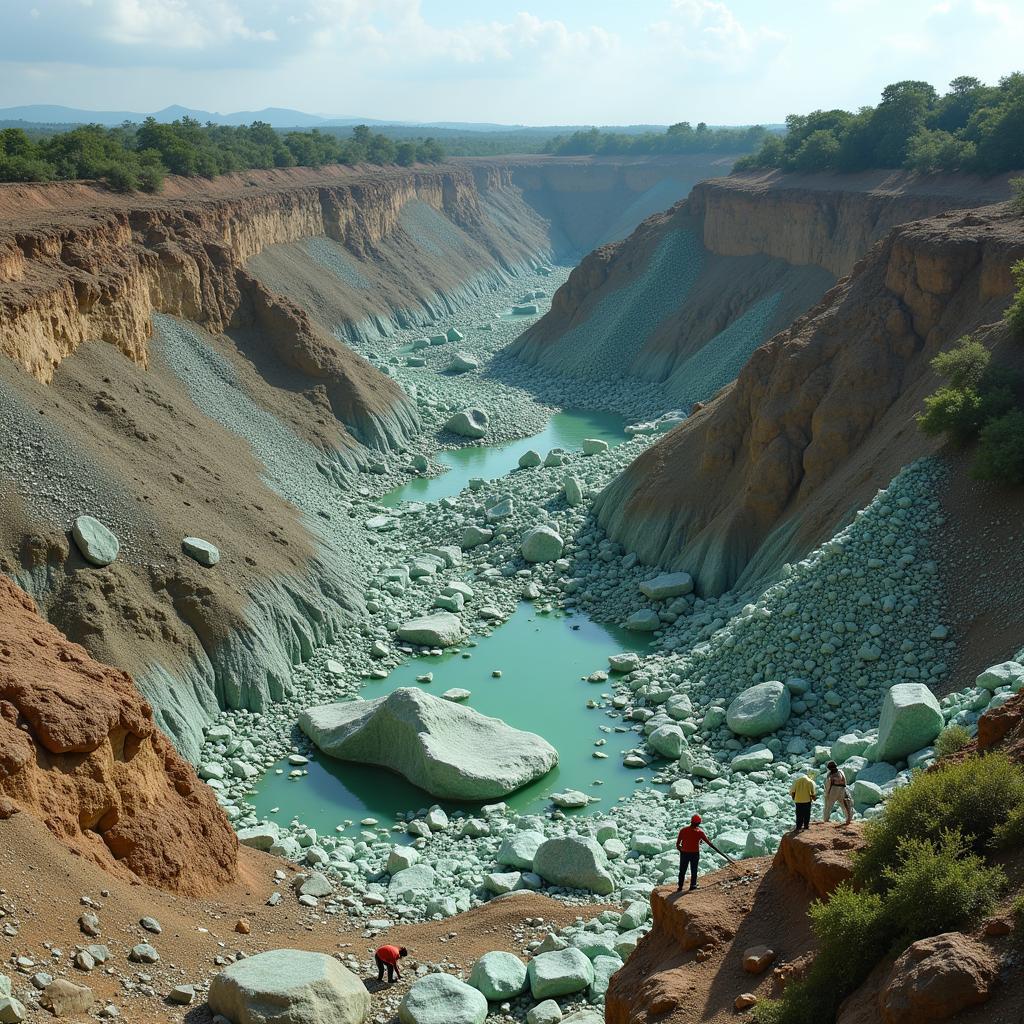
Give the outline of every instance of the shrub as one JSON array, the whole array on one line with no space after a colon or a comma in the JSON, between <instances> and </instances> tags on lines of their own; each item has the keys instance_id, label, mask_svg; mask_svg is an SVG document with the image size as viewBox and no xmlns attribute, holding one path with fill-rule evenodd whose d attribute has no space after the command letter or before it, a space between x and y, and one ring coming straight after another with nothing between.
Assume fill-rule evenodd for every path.
<instances>
[{"instance_id":1,"label":"shrub","mask_svg":"<svg viewBox=\"0 0 1024 1024\"><path fill-rule=\"evenodd\" d=\"M911 784L895 790L886 804L884 813L866 825L867 845L854 862L855 879L860 884L884 891L888 884L884 869L899 862L899 846L903 837L910 836L939 843L944 832L959 830L973 851L980 854L989 846L999 826L1024 806L1024 771L1000 752L969 759L959 763L944 764L916 776Z\"/></svg>"},{"instance_id":2,"label":"shrub","mask_svg":"<svg viewBox=\"0 0 1024 1024\"><path fill-rule=\"evenodd\" d=\"M941 757L945 757L960 751L971 742L971 734L964 726L954 725L946 728L940 733L934 745L936 754Z\"/></svg>"},{"instance_id":3,"label":"shrub","mask_svg":"<svg viewBox=\"0 0 1024 1024\"><path fill-rule=\"evenodd\" d=\"M991 844L998 849L1012 849L1024 846L1024 805L1014 809L1003 823L996 828Z\"/></svg>"},{"instance_id":4,"label":"shrub","mask_svg":"<svg viewBox=\"0 0 1024 1024\"><path fill-rule=\"evenodd\" d=\"M814 1024L833 1019L839 1003L867 977L882 952L887 948L886 923L882 898L878 894L855 890L845 882L835 890L827 902L817 901L811 905L809 912L819 951L806 977L786 987L781 999L760 1005L756 1008L755 1019L761 1024Z\"/></svg>"},{"instance_id":5,"label":"shrub","mask_svg":"<svg viewBox=\"0 0 1024 1024\"><path fill-rule=\"evenodd\" d=\"M970 844L958 830L944 831L937 841L909 836L902 837L897 848L897 863L886 865L881 874L887 891L884 907L886 929L897 953L919 939L977 922L990 911L1007 880L1001 867L988 867L981 856L971 851Z\"/></svg>"},{"instance_id":6,"label":"shrub","mask_svg":"<svg viewBox=\"0 0 1024 1024\"><path fill-rule=\"evenodd\" d=\"M938 354L931 360L931 365L937 374L947 380L952 387L960 389L979 386L991 361L991 354L983 344L968 335L960 338L953 348Z\"/></svg>"},{"instance_id":7,"label":"shrub","mask_svg":"<svg viewBox=\"0 0 1024 1024\"><path fill-rule=\"evenodd\" d=\"M998 417L990 420L981 429L977 454L972 474L976 479L989 480L1009 484L1024 484L1024 410L1014 409Z\"/></svg>"},{"instance_id":8,"label":"shrub","mask_svg":"<svg viewBox=\"0 0 1024 1024\"><path fill-rule=\"evenodd\" d=\"M1017 337L1024 337L1024 260L1018 260L1011 268L1016 288L1013 300L1003 316L1006 322Z\"/></svg>"},{"instance_id":9,"label":"shrub","mask_svg":"<svg viewBox=\"0 0 1024 1024\"><path fill-rule=\"evenodd\" d=\"M916 419L920 428L927 436L940 436L944 434L956 443L963 444L973 439L981 428L983 422L981 412L982 400L976 389L971 387L963 388L944 386L924 399L925 411Z\"/></svg>"}]
</instances>

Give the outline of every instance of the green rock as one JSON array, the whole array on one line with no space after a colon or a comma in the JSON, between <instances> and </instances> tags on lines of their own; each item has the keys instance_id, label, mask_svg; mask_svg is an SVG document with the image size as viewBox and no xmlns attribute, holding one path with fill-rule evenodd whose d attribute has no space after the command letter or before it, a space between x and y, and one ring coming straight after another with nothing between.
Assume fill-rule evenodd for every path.
<instances>
[{"instance_id":1,"label":"green rock","mask_svg":"<svg viewBox=\"0 0 1024 1024\"><path fill-rule=\"evenodd\" d=\"M774 755L772 751L763 745L740 753L733 758L730 765L733 772L747 772L760 771L774 762Z\"/></svg>"},{"instance_id":2,"label":"green rock","mask_svg":"<svg viewBox=\"0 0 1024 1024\"><path fill-rule=\"evenodd\" d=\"M533 863L533 870L551 884L565 887L590 890L600 895L609 895L614 889L614 881L608 867L607 855L595 839L582 836L566 836L546 840L537 850Z\"/></svg>"},{"instance_id":3,"label":"green rock","mask_svg":"<svg viewBox=\"0 0 1024 1024\"><path fill-rule=\"evenodd\" d=\"M583 454L588 456L603 453L609 450L609 446L607 442L601 439L588 438L584 438L581 443L582 450Z\"/></svg>"},{"instance_id":4,"label":"green rock","mask_svg":"<svg viewBox=\"0 0 1024 1024\"><path fill-rule=\"evenodd\" d=\"M673 573L665 573L640 583L639 588L644 595L653 600L659 600L688 594L693 591L693 581L691 575L685 572L677 572Z\"/></svg>"},{"instance_id":5,"label":"green rock","mask_svg":"<svg viewBox=\"0 0 1024 1024\"><path fill-rule=\"evenodd\" d=\"M576 476L568 475L564 478L563 487L567 504L571 507L576 507L583 503L584 497L584 492L582 483Z\"/></svg>"},{"instance_id":6,"label":"green rock","mask_svg":"<svg viewBox=\"0 0 1024 1024\"><path fill-rule=\"evenodd\" d=\"M660 628L662 624L656 612L650 609L641 609L631 614L624 623L624 628L628 630L639 632L652 632Z\"/></svg>"},{"instance_id":7,"label":"green rock","mask_svg":"<svg viewBox=\"0 0 1024 1024\"><path fill-rule=\"evenodd\" d=\"M11 995L4 995L0 994L0 1024L20 1024L27 1019L27 1010L23 1004Z\"/></svg>"},{"instance_id":8,"label":"green rock","mask_svg":"<svg viewBox=\"0 0 1024 1024\"><path fill-rule=\"evenodd\" d=\"M678 725L664 725L656 729L647 739L648 746L660 756L666 759L673 760L678 759L682 752L687 746L687 739Z\"/></svg>"},{"instance_id":9,"label":"green rock","mask_svg":"<svg viewBox=\"0 0 1024 1024\"><path fill-rule=\"evenodd\" d=\"M449 612L439 612L410 620L402 624L397 631L399 638L408 642L430 647L446 648L453 646L464 638L464 628L458 616Z\"/></svg>"},{"instance_id":10,"label":"green rock","mask_svg":"<svg viewBox=\"0 0 1024 1024\"><path fill-rule=\"evenodd\" d=\"M98 520L88 514L76 517L72 527L72 535L84 558L94 565L101 567L109 565L117 558L119 551L119 542L115 534Z\"/></svg>"},{"instance_id":11,"label":"green rock","mask_svg":"<svg viewBox=\"0 0 1024 1024\"><path fill-rule=\"evenodd\" d=\"M562 1020L562 1013L559 1005L554 999L547 999L537 1004L529 1010L526 1016L526 1024L559 1024Z\"/></svg>"},{"instance_id":12,"label":"green rock","mask_svg":"<svg viewBox=\"0 0 1024 1024\"><path fill-rule=\"evenodd\" d=\"M588 997L590 1001L598 1003L603 1002L611 978L623 965L623 960L616 955L599 954L593 958L592 963L594 971L594 980L588 988ZM603 1016L599 1019L603 1020Z\"/></svg>"},{"instance_id":13,"label":"green rock","mask_svg":"<svg viewBox=\"0 0 1024 1024\"><path fill-rule=\"evenodd\" d=\"M447 974L431 974L417 980L399 1005L398 1016L401 1024L484 1024L488 1011L488 1003L484 995L475 988Z\"/></svg>"},{"instance_id":14,"label":"green rock","mask_svg":"<svg viewBox=\"0 0 1024 1024\"><path fill-rule=\"evenodd\" d=\"M543 953L536 956L529 962L528 973L531 992L534 998L538 1000L573 994L587 989L594 980L594 970L591 962L584 953L575 947L570 946L566 950Z\"/></svg>"},{"instance_id":15,"label":"green rock","mask_svg":"<svg viewBox=\"0 0 1024 1024\"><path fill-rule=\"evenodd\" d=\"M500 864L523 870L532 870L535 856L538 849L546 840L546 836L541 832L533 830L523 830L514 833L504 839L495 859Z\"/></svg>"},{"instance_id":16,"label":"green rock","mask_svg":"<svg viewBox=\"0 0 1024 1024\"><path fill-rule=\"evenodd\" d=\"M562 538L556 531L546 526L537 526L526 532L521 540L521 552L525 560L532 563L545 563L554 561L562 556L564 544Z\"/></svg>"},{"instance_id":17,"label":"green rock","mask_svg":"<svg viewBox=\"0 0 1024 1024\"><path fill-rule=\"evenodd\" d=\"M498 719L485 716L468 707L438 698L414 688L401 688L386 696L369 701L358 700L306 709L299 717L299 726L322 752L343 760L380 765L398 773L435 796L455 800L484 800L504 796L547 773L558 762L558 752L539 735L515 729Z\"/></svg>"},{"instance_id":18,"label":"green rock","mask_svg":"<svg viewBox=\"0 0 1024 1024\"><path fill-rule=\"evenodd\" d=\"M939 703L928 687L920 683L902 683L894 686L886 693L880 716L877 743L873 761L895 762L920 749L932 744L944 726L945 722Z\"/></svg>"},{"instance_id":19,"label":"green rock","mask_svg":"<svg viewBox=\"0 0 1024 1024\"><path fill-rule=\"evenodd\" d=\"M1018 691L1024 687L1024 665L1014 661L1009 661L989 667L977 677L975 684L979 689L994 690L1004 686L1010 686L1014 691Z\"/></svg>"},{"instance_id":20,"label":"green rock","mask_svg":"<svg viewBox=\"0 0 1024 1024\"><path fill-rule=\"evenodd\" d=\"M536 450L531 449L522 454L518 461L518 466L523 469L530 468L534 468L541 465L542 459L540 455Z\"/></svg>"},{"instance_id":21,"label":"green rock","mask_svg":"<svg viewBox=\"0 0 1024 1024\"><path fill-rule=\"evenodd\" d=\"M254 955L231 964L212 980L208 1000L211 1013L221 1014L234 1024L364 1024L370 1013L371 1000L363 982L332 957L321 953L280 949Z\"/></svg>"},{"instance_id":22,"label":"green rock","mask_svg":"<svg viewBox=\"0 0 1024 1024\"><path fill-rule=\"evenodd\" d=\"M489 416L483 409L471 408L459 412L452 416L445 424L444 429L464 437L475 439L483 438L487 434L489 426Z\"/></svg>"},{"instance_id":23,"label":"green rock","mask_svg":"<svg viewBox=\"0 0 1024 1024\"><path fill-rule=\"evenodd\" d=\"M468 981L469 985L477 989L490 1001L501 1001L516 997L524 991L527 985L527 965L514 954L502 951L492 951L483 955L473 966Z\"/></svg>"},{"instance_id":24,"label":"green rock","mask_svg":"<svg viewBox=\"0 0 1024 1024\"><path fill-rule=\"evenodd\" d=\"M214 567L220 561L220 553L218 548L209 542L197 537L185 537L182 542L182 547L185 553L201 564L207 567Z\"/></svg>"},{"instance_id":25,"label":"green rock","mask_svg":"<svg viewBox=\"0 0 1024 1024\"><path fill-rule=\"evenodd\" d=\"M740 736L760 737L779 730L788 720L791 712L790 692L781 681L767 681L746 689L733 700L726 713L726 722L731 731Z\"/></svg>"}]
</instances>

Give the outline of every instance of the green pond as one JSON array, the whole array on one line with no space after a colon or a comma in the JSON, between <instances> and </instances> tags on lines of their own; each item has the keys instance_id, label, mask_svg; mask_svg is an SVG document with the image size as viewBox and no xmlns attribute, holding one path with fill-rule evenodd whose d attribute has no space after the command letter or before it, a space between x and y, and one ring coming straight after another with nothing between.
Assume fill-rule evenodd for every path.
<instances>
[{"instance_id":1,"label":"green pond","mask_svg":"<svg viewBox=\"0 0 1024 1024\"><path fill-rule=\"evenodd\" d=\"M589 410L566 410L553 415L544 430L532 436L499 446L471 446L438 452L436 461L449 468L438 477L415 479L382 497L378 503L387 507L394 507L406 501L433 502L459 493L468 485L471 478L495 479L518 469L518 460L529 449L537 450L543 458L551 448L579 449L584 438L602 439L614 446L626 440L624 418L614 413Z\"/></svg>"},{"instance_id":2,"label":"green pond","mask_svg":"<svg viewBox=\"0 0 1024 1024\"><path fill-rule=\"evenodd\" d=\"M599 708L586 708L589 698L602 704L601 693L610 693L609 683L590 683L581 678L607 666L607 655L627 650L645 651L647 641L640 635L593 622L582 615L539 614L525 601L507 622L479 639L479 646L454 653L414 658L394 670L386 680L365 682L363 694L368 700L404 686L419 686L437 695L454 686L472 691L467 706L543 736L559 750L560 764L543 778L505 798L515 808L540 813L552 792L573 788L601 799L590 811L606 807L637 789L637 778L648 779L650 773L623 768L622 752L641 743L637 733L613 731L622 719L610 718ZM450 810L473 807L437 800L404 779L383 769L338 761L319 754L309 763L307 777L289 779L290 766L284 760L267 774L249 798L260 815L286 823L294 816L323 832L331 832L347 818L356 823L368 815L388 824L395 814L439 803ZM434 679L430 684L416 683L416 677L432 671ZM595 750L608 754L606 759L593 758ZM501 678L493 678L492 670L501 670Z\"/></svg>"}]
</instances>

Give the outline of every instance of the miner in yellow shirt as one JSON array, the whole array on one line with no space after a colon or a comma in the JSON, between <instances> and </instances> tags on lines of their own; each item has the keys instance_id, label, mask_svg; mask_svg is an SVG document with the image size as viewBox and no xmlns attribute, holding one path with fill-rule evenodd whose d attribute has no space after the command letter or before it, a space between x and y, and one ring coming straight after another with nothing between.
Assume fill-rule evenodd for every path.
<instances>
[{"instance_id":1,"label":"miner in yellow shirt","mask_svg":"<svg viewBox=\"0 0 1024 1024\"><path fill-rule=\"evenodd\" d=\"M805 830L809 828L812 803L817 794L817 788L814 780L809 771L796 778L791 786L790 793L794 800L796 811L796 824L795 831Z\"/></svg>"}]
</instances>

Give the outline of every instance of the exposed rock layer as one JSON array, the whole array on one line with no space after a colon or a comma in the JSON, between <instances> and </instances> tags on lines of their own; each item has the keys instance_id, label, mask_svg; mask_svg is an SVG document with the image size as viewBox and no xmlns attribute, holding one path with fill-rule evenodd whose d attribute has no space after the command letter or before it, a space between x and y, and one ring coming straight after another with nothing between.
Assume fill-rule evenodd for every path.
<instances>
[{"instance_id":1,"label":"exposed rock layer","mask_svg":"<svg viewBox=\"0 0 1024 1024\"><path fill-rule=\"evenodd\" d=\"M859 507L907 461L936 449L912 424L922 398L936 384L928 361L963 334L1000 319L1012 290L1011 265L1024 254L1024 238L1019 218L996 206L981 212L946 215L897 227L856 264L851 275L826 295L818 306L755 352L733 383L638 459L597 500L598 517L613 537L651 563L693 572L699 590L709 594L750 583L830 534L850 511ZM1004 332L987 332L988 344L1005 344Z\"/></svg>"},{"instance_id":2,"label":"exposed rock layer","mask_svg":"<svg viewBox=\"0 0 1024 1024\"><path fill-rule=\"evenodd\" d=\"M213 795L155 726L151 711L127 674L100 664L39 618L30 597L0 576L0 812L5 818L19 810L38 818L64 843L110 870L173 891L192 895L210 892L235 877L238 841Z\"/></svg>"}]
</instances>

